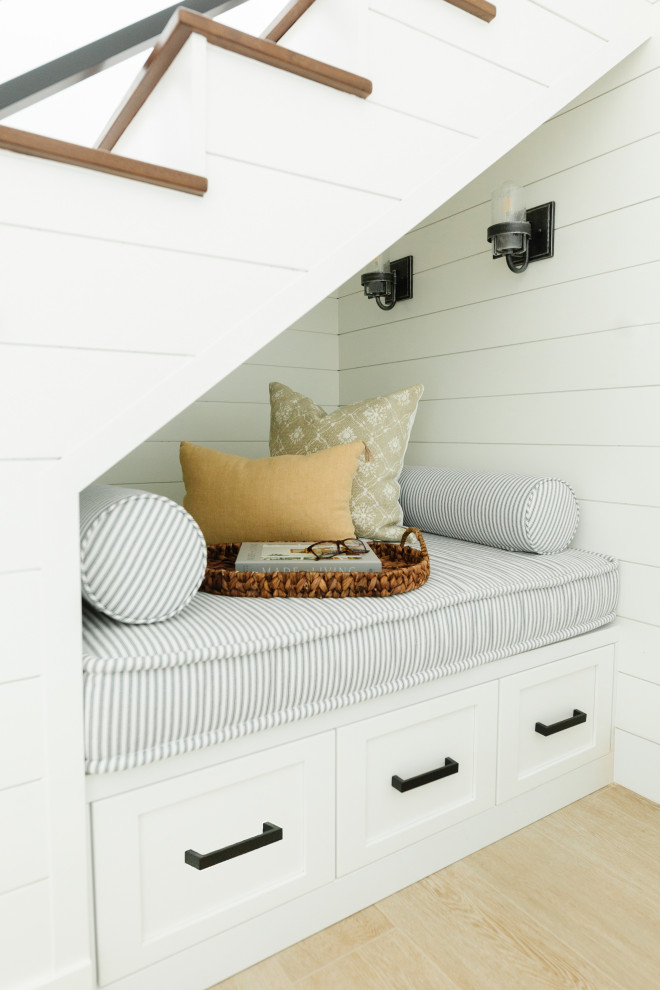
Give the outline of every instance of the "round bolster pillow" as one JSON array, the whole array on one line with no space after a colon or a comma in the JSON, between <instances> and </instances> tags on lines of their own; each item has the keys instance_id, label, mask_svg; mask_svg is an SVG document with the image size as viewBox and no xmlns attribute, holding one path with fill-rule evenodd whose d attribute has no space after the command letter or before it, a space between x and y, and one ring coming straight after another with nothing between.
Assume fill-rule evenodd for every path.
<instances>
[{"instance_id":1,"label":"round bolster pillow","mask_svg":"<svg viewBox=\"0 0 660 990\"><path fill-rule=\"evenodd\" d=\"M157 622L175 615L185 607L201 586L206 566L206 545L200 528L191 516L178 504L163 496L140 490L108 485L91 485L80 494L81 577L83 596L87 602L102 612L123 623L140 624Z\"/></svg>"},{"instance_id":2,"label":"round bolster pillow","mask_svg":"<svg viewBox=\"0 0 660 990\"><path fill-rule=\"evenodd\" d=\"M405 466L400 479L401 497L405 523L439 535L508 550L546 554L557 553L568 547L574 536L578 525L578 503L572 490L565 482L552 478L539 478L510 474L456 470L431 467Z\"/></svg>"}]
</instances>

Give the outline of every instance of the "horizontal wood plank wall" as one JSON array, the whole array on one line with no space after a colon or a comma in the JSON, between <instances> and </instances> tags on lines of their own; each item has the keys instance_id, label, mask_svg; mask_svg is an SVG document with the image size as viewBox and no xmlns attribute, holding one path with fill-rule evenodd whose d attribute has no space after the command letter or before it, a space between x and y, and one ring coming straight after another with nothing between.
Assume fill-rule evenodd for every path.
<instances>
[{"instance_id":1,"label":"horizontal wood plank wall","mask_svg":"<svg viewBox=\"0 0 660 990\"><path fill-rule=\"evenodd\" d=\"M617 761L618 781L660 800L654 780L659 740L648 728L659 713L660 685L660 501L660 252L654 231L660 218L660 141L654 108L660 99L660 41L657 37L540 129L391 248L391 258L414 255L414 297L385 314L362 296L357 277L342 288L339 302L341 403L420 382L426 386L407 455L408 463L557 475L572 483L582 508L576 546L616 555L621 561L620 621L623 635L617 658L623 677L618 722L623 744L649 756L646 766L628 774L625 761ZM502 260L493 261L486 241L490 191L508 178L526 186L528 206L555 199L557 220L555 258L533 265L521 276L511 274Z\"/></svg>"},{"instance_id":2,"label":"horizontal wood plank wall","mask_svg":"<svg viewBox=\"0 0 660 990\"><path fill-rule=\"evenodd\" d=\"M342 281L359 265L367 234L413 189L479 147L480 128L493 125L482 104L488 94L494 107L543 96L566 62L609 51L606 41L526 0L510 0L510 8L533 18L535 35L548 41L531 51L510 41L503 12L489 25L446 3L408 0L402 26L401 3L371 0L368 28L379 79L372 98L364 101L218 47L208 47L208 98L203 125L209 192L202 198L0 149L3 196L0 218L0 269L3 273L0 330L0 415L7 428L0 444L3 554L0 569L4 603L23 601L10 632L19 649L0 668L0 711L17 698L38 720L21 763L0 772L0 788L14 808L32 809L31 837L47 822L49 861L20 854L0 889L0 929L9 936L0 983L33 985L85 965L89 939L81 739L79 555L75 491L116 460L127 458L111 479L177 495L177 445L184 438L254 455L265 453L268 433L267 381L277 377L331 406L338 400L337 326L318 310L304 326L292 322L334 288L327 273ZM633 561L624 588L647 587L642 575L659 569ZM292 323L292 328L229 379L226 374ZM401 88L392 85L390 52L395 50L405 79ZM456 112L456 78L465 79L466 115ZM44 622L38 645L25 633L38 613ZM630 400L641 411L647 386L639 383ZM431 290L419 277L415 306ZM656 600L649 594L639 608L652 615ZM633 116L625 109L618 126L632 128ZM582 148L585 134L578 132L566 140ZM502 407L499 419L512 420L516 409ZM416 86L407 68L423 67ZM125 456L150 433L153 440ZM181 142L181 134L170 130L171 143Z\"/></svg>"},{"instance_id":3,"label":"horizontal wood plank wall","mask_svg":"<svg viewBox=\"0 0 660 990\"><path fill-rule=\"evenodd\" d=\"M336 407L338 403L338 299L326 299L226 378L99 478L100 482L145 489L182 502L185 491L181 478L179 447L181 440L187 440L211 448L251 458L268 457L270 412L268 382L278 381L309 395L326 408Z\"/></svg>"}]
</instances>

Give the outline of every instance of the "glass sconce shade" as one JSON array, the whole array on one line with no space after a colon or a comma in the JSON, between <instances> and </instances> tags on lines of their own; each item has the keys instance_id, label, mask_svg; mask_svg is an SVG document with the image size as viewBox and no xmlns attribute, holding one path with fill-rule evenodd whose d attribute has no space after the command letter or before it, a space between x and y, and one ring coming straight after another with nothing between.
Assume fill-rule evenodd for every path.
<instances>
[{"instance_id":1,"label":"glass sconce shade","mask_svg":"<svg viewBox=\"0 0 660 990\"><path fill-rule=\"evenodd\" d=\"M506 182L498 189L493 192L491 200L491 224L497 224L515 221L526 221L526 211L525 192L523 188L516 186L510 182Z\"/></svg>"},{"instance_id":2,"label":"glass sconce shade","mask_svg":"<svg viewBox=\"0 0 660 990\"><path fill-rule=\"evenodd\" d=\"M392 272L388 253L382 253L373 260L370 272L363 275L361 281L366 297L375 299L381 309L391 309L395 304L396 274Z\"/></svg>"},{"instance_id":3,"label":"glass sconce shade","mask_svg":"<svg viewBox=\"0 0 660 990\"><path fill-rule=\"evenodd\" d=\"M487 229L488 241L493 244L493 258L505 256L510 269L518 273L526 269L528 261L528 249L531 232L531 225L527 220L524 190L510 182L506 182L498 189L493 192L491 202L491 226Z\"/></svg>"}]
</instances>

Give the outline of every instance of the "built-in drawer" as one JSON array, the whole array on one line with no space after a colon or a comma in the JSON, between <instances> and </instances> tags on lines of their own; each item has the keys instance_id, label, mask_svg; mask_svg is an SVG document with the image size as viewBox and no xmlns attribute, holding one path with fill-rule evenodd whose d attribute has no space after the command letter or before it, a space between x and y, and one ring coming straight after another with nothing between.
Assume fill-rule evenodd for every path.
<instances>
[{"instance_id":1,"label":"built-in drawer","mask_svg":"<svg viewBox=\"0 0 660 990\"><path fill-rule=\"evenodd\" d=\"M604 647L503 678L500 684L500 711L498 757L498 804L609 753L611 742L613 665L614 647L609 645Z\"/></svg>"},{"instance_id":2,"label":"built-in drawer","mask_svg":"<svg viewBox=\"0 0 660 990\"><path fill-rule=\"evenodd\" d=\"M342 875L398 850L494 805L497 708L497 683L488 683L338 729L338 779L337 852L338 873Z\"/></svg>"},{"instance_id":3,"label":"built-in drawer","mask_svg":"<svg viewBox=\"0 0 660 990\"><path fill-rule=\"evenodd\" d=\"M330 732L92 803L92 819L99 983L106 984L268 910L334 879L334 733Z\"/></svg>"}]
</instances>

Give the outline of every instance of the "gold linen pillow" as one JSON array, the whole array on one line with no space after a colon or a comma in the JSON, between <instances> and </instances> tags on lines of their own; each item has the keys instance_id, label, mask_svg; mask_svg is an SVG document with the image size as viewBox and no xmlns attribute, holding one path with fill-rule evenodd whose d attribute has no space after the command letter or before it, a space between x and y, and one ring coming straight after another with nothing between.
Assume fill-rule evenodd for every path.
<instances>
[{"instance_id":1,"label":"gold linen pillow","mask_svg":"<svg viewBox=\"0 0 660 990\"><path fill-rule=\"evenodd\" d=\"M343 406L328 414L310 399L279 383L271 382L269 387L271 404L270 456L310 453L357 440L363 441L366 446L353 481L351 501L351 513L357 536L380 540L399 541L403 533L403 512L399 504L399 477L423 385L412 386L390 394Z\"/></svg>"},{"instance_id":2,"label":"gold linen pillow","mask_svg":"<svg viewBox=\"0 0 660 990\"><path fill-rule=\"evenodd\" d=\"M210 449L184 441L180 446L180 458L186 493L183 505L200 527L208 545L248 541L314 541L355 537L349 506L352 482L364 444L360 441L307 455L294 455L277 458L250 459Z\"/></svg>"}]
</instances>

